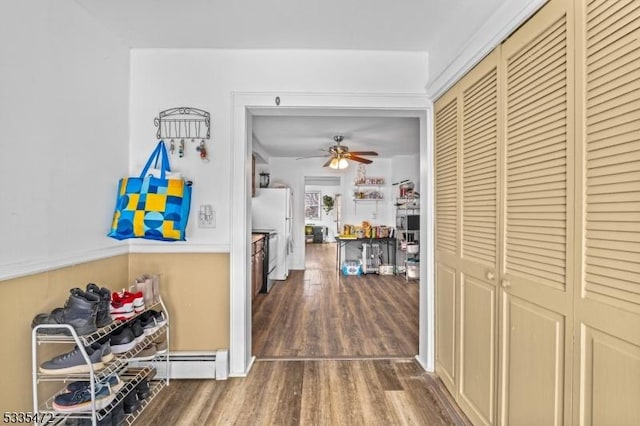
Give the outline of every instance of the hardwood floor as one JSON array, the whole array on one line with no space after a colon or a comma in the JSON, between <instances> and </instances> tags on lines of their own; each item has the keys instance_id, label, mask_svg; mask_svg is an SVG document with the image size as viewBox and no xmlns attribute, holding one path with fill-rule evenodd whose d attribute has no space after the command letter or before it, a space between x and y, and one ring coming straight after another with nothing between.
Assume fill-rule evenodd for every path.
<instances>
[{"instance_id":1,"label":"hardwood floor","mask_svg":"<svg viewBox=\"0 0 640 426\"><path fill-rule=\"evenodd\" d=\"M174 380L148 406L136 425L356 425L466 425L470 424L455 406L439 381L427 373L414 360L383 360L257 361L247 378L233 378L226 381L200 380Z\"/></svg>"},{"instance_id":2,"label":"hardwood floor","mask_svg":"<svg viewBox=\"0 0 640 426\"><path fill-rule=\"evenodd\" d=\"M259 358L329 358L352 357L409 357L418 353L418 312L419 306L418 281L407 281L401 276L380 276L373 274L358 276L337 276L335 262L335 244L307 244L306 269L302 271L292 271L288 279L276 283L269 294L259 294L253 301L253 354Z\"/></svg>"},{"instance_id":3,"label":"hardwood floor","mask_svg":"<svg viewBox=\"0 0 640 426\"><path fill-rule=\"evenodd\" d=\"M277 283L269 294L256 296L253 306L253 352L258 358L246 378L231 378L225 381L203 380L173 380L150 404L135 425L443 425L469 425L440 380L423 370L412 357L418 352L418 283L401 277L372 275L347 277L338 276L335 267L335 244L309 244L307 248L306 271L294 271L286 281Z\"/></svg>"}]
</instances>

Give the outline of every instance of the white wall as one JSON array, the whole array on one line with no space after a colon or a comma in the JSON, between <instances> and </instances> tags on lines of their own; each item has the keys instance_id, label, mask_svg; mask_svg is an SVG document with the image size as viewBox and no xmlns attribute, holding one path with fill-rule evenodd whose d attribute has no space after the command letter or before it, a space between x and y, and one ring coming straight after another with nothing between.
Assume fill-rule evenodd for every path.
<instances>
[{"instance_id":1,"label":"white wall","mask_svg":"<svg viewBox=\"0 0 640 426\"><path fill-rule=\"evenodd\" d=\"M3 0L0 4L0 16L4 17L0 30L0 124L3 139L0 156L0 279L8 278L107 255L116 252L126 252L126 246L105 236L111 224L118 178L127 172L128 150L129 48L107 31L74 2L60 1Z\"/></svg>"},{"instance_id":2,"label":"white wall","mask_svg":"<svg viewBox=\"0 0 640 426\"><path fill-rule=\"evenodd\" d=\"M171 244L171 249L184 245L186 250L229 251L230 246L231 184L231 137L230 120L232 112L231 92L271 92L283 98L282 108L286 108L286 92L363 93L424 93L427 76L427 54L412 52L395 53L387 52L268 50L211 50L133 49L131 56L131 172L138 170L156 143L153 119L161 110L181 106L191 106L210 111L212 119L211 139L208 143L211 161L203 164L189 141L186 158L171 157L172 167L181 171L194 181L192 204L192 213L187 231L187 242L183 244ZM217 227L213 229L197 229L194 213L199 204L213 204L216 214ZM167 246L157 242L135 241L134 250L145 248L135 246L154 246L148 250L164 250ZM270 167L272 183L280 171L279 167ZM302 194L304 183L300 183L295 193Z\"/></svg>"}]
</instances>

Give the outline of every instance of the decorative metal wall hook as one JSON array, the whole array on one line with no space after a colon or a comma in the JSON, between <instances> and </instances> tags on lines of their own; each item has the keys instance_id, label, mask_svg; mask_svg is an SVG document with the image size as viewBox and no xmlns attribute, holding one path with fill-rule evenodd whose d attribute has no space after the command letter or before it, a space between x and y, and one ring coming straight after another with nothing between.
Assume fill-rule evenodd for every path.
<instances>
[{"instance_id":1,"label":"decorative metal wall hook","mask_svg":"<svg viewBox=\"0 0 640 426\"><path fill-rule=\"evenodd\" d=\"M156 135L157 139L177 138L187 138L200 139L210 139L210 114L206 111L195 108L187 107L178 107L159 112L159 116L154 119L154 123L157 128Z\"/></svg>"}]
</instances>

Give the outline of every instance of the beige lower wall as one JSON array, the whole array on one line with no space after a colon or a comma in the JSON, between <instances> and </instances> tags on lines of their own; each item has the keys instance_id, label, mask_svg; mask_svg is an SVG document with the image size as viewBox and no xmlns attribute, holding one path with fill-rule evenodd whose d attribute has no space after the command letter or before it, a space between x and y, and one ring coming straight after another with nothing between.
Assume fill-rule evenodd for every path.
<instances>
[{"instance_id":1,"label":"beige lower wall","mask_svg":"<svg viewBox=\"0 0 640 426\"><path fill-rule=\"evenodd\" d=\"M42 312L49 312L54 308L63 306L68 298L70 289L75 287L86 288L87 283L92 282L108 288L119 288L128 281L128 257L126 254L105 259L94 261L14 279L0 281L0 318L2 342L0 346L0 365L2 378L0 388L0 406L2 412L13 411L32 411L31 322L35 315ZM48 345L56 347L43 348L43 352L50 353L54 350L66 351L67 347L58 345Z\"/></svg>"},{"instance_id":2,"label":"beige lower wall","mask_svg":"<svg viewBox=\"0 0 640 426\"><path fill-rule=\"evenodd\" d=\"M75 287L86 288L86 284L92 282L112 290L128 287L135 277L145 273L161 273L161 293L171 315L171 350L212 350L229 347L229 254L180 254L126 254L14 279L0 281L0 325L2 341L0 345L0 406L2 412L15 411L32 411L31 322L35 315L42 312L48 312L57 307L62 307L68 298L70 289ZM70 348L66 345L51 344L42 346L37 352L40 356L39 363ZM60 387L60 383L43 383L38 392L50 396L55 389Z\"/></svg>"},{"instance_id":3,"label":"beige lower wall","mask_svg":"<svg viewBox=\"0 0 640 426\"><path fill-rule=\"evenodd\" d=\"M131 253L130 257L129 276L131 281L143 274L160 274L161 295L171 316L170 340L170 351L211 351L222 348L229 348L229 254L209 253L149 254Z\"/></svg>"}]
</instances>

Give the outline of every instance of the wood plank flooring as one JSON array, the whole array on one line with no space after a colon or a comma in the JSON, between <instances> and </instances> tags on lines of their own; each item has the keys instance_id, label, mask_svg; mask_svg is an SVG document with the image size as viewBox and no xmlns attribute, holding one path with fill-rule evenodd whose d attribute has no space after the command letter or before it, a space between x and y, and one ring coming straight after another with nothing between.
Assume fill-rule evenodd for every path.
<instances>
[{"instance_id":1,"label":"wood plank flooring","mask_svg":"<svg viewBox=\"0 0 640 426\"><path fill-rule=\"evenodd\" d=\"M418 324L419 294L417 281L407 281L401 276L380 276L373 274L358 276L337 276L335 262L335 244L307 244L306 269L302 271L292 271L287 281L277 281L270 293L257 295L253 303L253 354L259 358L382 357L404 357L417 355L418 350Z\"/></svg>"},{"instance_id":2,"label":"wood plank flooring","mask_svg":"<svg viewBox=\"0 0 640 426\"><path fill-rule=\"evenodd\" d=\"M306 271L293 271L288 280L277 283L269 294L256 296L253 306L253 353L258 357L246 378L232 378L225 381L203 380L174 380L149 405L135 424L141 425L370 425L470 425L468 421L453 401L440 380L423 370L412 357L418 352L418 283L401 277L369 275L360 277L338 277L335 268L335 244L308 244Z\"/></svg>"},{"instance_id":3,"label":"wood plank flooring","mask_svg":"<svg viewBox=\"0 0 640 426\"><path fill-rule=\"evenodd\" d=\"M174 380L148 406L135 425L376 425L466 425L470 424L455 406L439 381L423 370L414 360L353 360L257 361L247 378L233 378L226 381L200 380Z\"/></svg>"}]
</instances>

